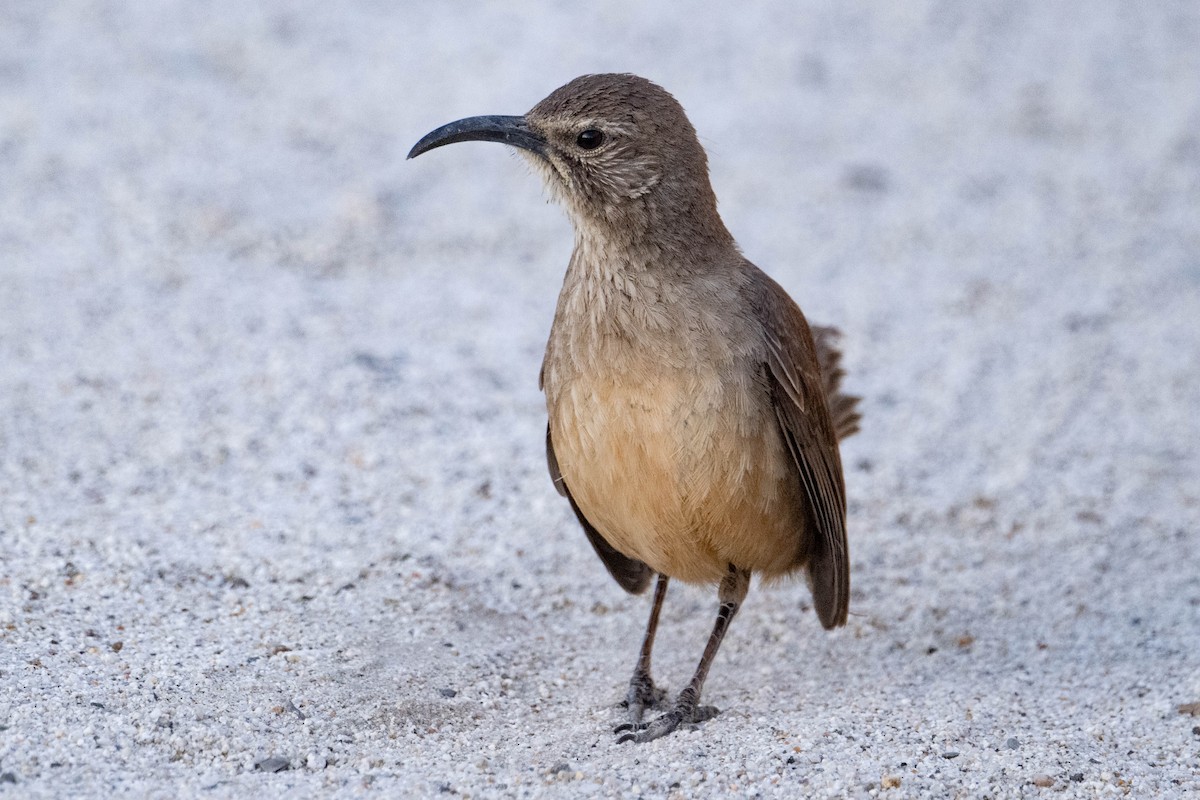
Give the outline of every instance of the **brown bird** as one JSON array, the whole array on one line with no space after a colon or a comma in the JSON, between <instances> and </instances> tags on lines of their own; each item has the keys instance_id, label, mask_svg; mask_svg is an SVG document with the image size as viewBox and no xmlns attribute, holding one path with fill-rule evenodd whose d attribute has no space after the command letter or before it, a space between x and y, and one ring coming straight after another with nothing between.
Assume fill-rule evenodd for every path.
<instances>
[{"instance_id":1,"label":"brown bird","mask_svg":"<svg viewBox=\"0 0 1200 800\"><path fill-rule=\"evenodd\" d=\"M630 593L640 593L658 576L649 621L626 699L630 720L616 729L621 741L648 741L716 715L717 709L698 704L704 680L731 620L746 596L752 572L770 580L805 569L819 619L827 629L845 624L849 592L845 489L838 440L858 430L857 399L839 392L842 376L833 328L810 328L799 308L776 282L743 257L717 212L704 151L680 104L662 88L634 74L580 76L549 95L524 116L483 116L459 120L432 131L412 147L409 158L449 143L478 140L507 143L526 155L574 223L575 245L564 281L539 378L549 410L546 445L550 475L613 578ZM644 723L644 708L658 706L665 695L651 681L651 650L669 579L719 586L718 617L693 678L663 715Z\"/></svg>"}]
</instances>

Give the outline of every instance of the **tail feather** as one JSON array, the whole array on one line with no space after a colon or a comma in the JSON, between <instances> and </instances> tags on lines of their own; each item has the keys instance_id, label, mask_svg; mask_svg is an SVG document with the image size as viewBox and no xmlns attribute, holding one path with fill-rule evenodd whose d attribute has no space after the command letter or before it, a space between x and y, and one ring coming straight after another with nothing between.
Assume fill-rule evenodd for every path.
<instances>
[{"instance_id":1,"label":"tail feather","mask_svg":"<svg viewBox=\"0 0 1200 800\"><path fill-rule=\"evenodd\" d=\"M844 439L859 431L861 415L857 407L861 397L841 393L841 384L846 372L840 365L842 354L835 344L842 334L834 327L812 326L812 330L824 383L824 387L835 432L839 440Z\"/></svg>"}]
</instances>

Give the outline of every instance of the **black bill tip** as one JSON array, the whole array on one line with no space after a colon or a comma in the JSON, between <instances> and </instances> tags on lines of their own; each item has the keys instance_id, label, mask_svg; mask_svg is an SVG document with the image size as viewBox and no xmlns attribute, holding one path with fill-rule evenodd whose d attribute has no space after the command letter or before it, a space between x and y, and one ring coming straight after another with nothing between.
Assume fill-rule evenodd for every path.
<instances>
[{"instance_id":1,"label":"black bill tip","mask_svg":"<svg viewBox=\"0 0 1200 800\"><path fill-rule=\"evenodd\" d=\"M464 141L483 141L498 142L527 150L541 155L545 154L546 140L528 127L524 117L491 115L465 118L440 127L422 137L409 152L406 158L411 159L437 147Z\"/></svg>"}]
</instances>

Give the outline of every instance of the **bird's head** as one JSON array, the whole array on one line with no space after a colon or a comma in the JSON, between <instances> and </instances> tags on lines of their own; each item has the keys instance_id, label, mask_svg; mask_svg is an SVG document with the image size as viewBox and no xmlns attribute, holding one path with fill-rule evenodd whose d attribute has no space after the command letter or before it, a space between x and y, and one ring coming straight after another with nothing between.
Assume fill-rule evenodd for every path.
<instances>
[{"instance_id":1,"label":"bird's head","mask_svg":"<svg viewBox=\"0 0 1200 800\"><path fill-rule=\"evenodd\" d=\"M624 238L639 238L650 228L694 236L702 230L725 233L716 212L716 202L709 182L706 156L680 104L669 93L649 80L629 74L584 75L560 87L522 116L477 116L453 122L428 133L410 150L409 159L445 144L475 140L502 142L518 148L538 168L553 196L564 205L577 228L601 227Z\"/></svg>"}]
</instances>

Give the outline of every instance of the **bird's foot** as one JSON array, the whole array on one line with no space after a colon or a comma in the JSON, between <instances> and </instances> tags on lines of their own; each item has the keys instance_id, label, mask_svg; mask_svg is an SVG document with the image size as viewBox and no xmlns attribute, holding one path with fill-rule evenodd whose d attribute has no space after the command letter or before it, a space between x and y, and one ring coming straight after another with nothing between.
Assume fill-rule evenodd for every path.
<instances>
[{"instance_id":1,"label":"bird's foot","mask_svg":"<svg viewBox=\"0 0 1200 800\"><path fill-rule=\"evenodd\" d=\"M695 725L707 721L720 713L715 706L700 706L685 688L674 708L649 722L635 721L617 726L614 731L618 736L618 743L631 742L644 743L668 735L681 726Z\"/></svg>"},{"instance_id":2,"label":"bird's foot","mask_svg":"<svg viewBox=\"0 0 1200 800\"><path fill-rule=\"evenodd\" d=\"M626 697L621 705L628 709L629 717L632 724L641 724L645 708L657 708L665 698L666 691L655 686L648 672L638 671L631 678Z\"/></svg>"}]
</instances>

